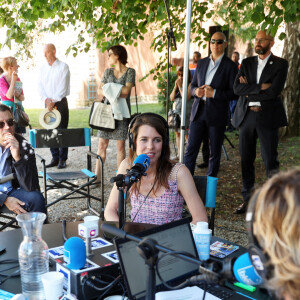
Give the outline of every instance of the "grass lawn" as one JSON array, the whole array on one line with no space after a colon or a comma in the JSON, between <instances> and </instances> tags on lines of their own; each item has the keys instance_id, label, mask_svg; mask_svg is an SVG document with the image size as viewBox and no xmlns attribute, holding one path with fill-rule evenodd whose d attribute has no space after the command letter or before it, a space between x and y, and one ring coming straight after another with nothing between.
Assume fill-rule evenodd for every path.
<instances>
[{"instance_id":1,"label":"grass lawn","mask_svg":"<svg viewBox=\"0 0 300 300\"><path fill-rule=\"evenodd\" d=\"M69 129L70 128L78 128L89 127L88 122L90 110L90 108L86 108L88 109L70 109ZM32 128L42 128L40 124L39 123L39 116L41 112L44 109L26 109L26 113L29 115ZM139 104L139 112L150 112L157 113L161 115L163 115L161 105L157 104ZM132 104L132 113L136 113L136 106Z\"/></svg>"}]
</instances>

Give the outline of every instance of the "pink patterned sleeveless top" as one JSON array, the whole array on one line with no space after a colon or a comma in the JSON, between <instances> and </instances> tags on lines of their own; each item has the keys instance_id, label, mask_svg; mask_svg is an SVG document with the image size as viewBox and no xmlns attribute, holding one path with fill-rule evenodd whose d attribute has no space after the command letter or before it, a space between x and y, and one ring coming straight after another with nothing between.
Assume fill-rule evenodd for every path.
<instances>
[{"instance_id":1,"label":"pink patterned sleeveless top","mask_svg":"<svg viewBox=\"0 0 300 300\"><path fill-rule=\"evenodd\" d=\"M145 200L145 196L140 194L136 195L137 194L131 194L131 219L133 222L142 223L155 224L160 225L171 222L176 220L181 219L183 207L184 199L178 192L177 179L177 175L179 168L184 164L177 163L172 169L168 179L169 189L165 189L164 193L160 196L155 198L149 197ZM175 172L175 180L171 180L173 172Z\"/></svg>"}]
</instances>

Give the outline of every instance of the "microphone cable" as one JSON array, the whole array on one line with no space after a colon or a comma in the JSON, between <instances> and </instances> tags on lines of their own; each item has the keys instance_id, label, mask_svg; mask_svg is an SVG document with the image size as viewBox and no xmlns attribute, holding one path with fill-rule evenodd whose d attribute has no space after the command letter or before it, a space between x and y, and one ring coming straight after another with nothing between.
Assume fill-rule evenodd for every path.
<instances>
[{"instance_id":1,"label":"microphone cable","mask_svg":"<svg viewBox=\"0 0 300 300\"><path fill-rule=\"evenodd\" d=\"M105 276L107 276L113 279L110 283L106 281L100 279L95 276L93 276L85 278L82 284L82 294L84 299L87 299L85 294L85 290L86 286L88 286L97 291L102 292L104 292L96 299L103 299L102 297L109 292L110 289L117 284L120 284L124 293L125 293L125 291L124 287L120 281L122 280L122 276L120 275L115 278L112 276L108 274L105 274ZM104 284L106 284L107 285L103 287L99 287L95 285L92 281L92 280L99 283Z\"/></svg>"},{"instance_id":2,"label":"microphone cable","mask_svg":"<svg viewBox=\"0 0 300 300\"><path fill-rule=\"evenodd\" d=\"M175 290L183 288L188 285L196 285L203 284L204 288L203 289L203 296L202 300L204 300L208 289L208 285L207 282L213 281L215 284L214 280L216 279L215 276L214 272L204 269L206 268L201 268L201 269L206 272L200 275L192 276L193 277L187 279L183 282L179 284L176 286L172 286L167 283L161 276L160 272L159 271L159 263L164 257L168 255L172 255L181 254L191 257L193 257L190 253L179 251L172 251L167 253L163 253L158 259L156 265L156 269L157 275L161 281L164 286L170 290Z\"/></svg>"},{"instance_id":3,"label":"microphone cable","mask_svg":"<svg viewBox=\"0 0 300 300\"><path fill-rule=\"evenodd\" d=\"M62 221L62 234L64 241L67 241L66 232L66 221L64 218Z\"/></svg>"},{"instance_id":4,"label":"microphone cable","mask_svg":"<svg viewBox=\"0 0 300 300\"><path fill-rule=\"evenodd\" d=\"M1 280L0 281L0 285L1 285L6 281L11 278L20 276L19 261L14 259L5 259L0 261L0 264L17 264L15 265L2 270L0 270L0 276L3 277L5 278ZM5 274L1 272L4 272L15 268L19 268L18 269L14 271L10 274Z\"/></svg>"}]
</instances>

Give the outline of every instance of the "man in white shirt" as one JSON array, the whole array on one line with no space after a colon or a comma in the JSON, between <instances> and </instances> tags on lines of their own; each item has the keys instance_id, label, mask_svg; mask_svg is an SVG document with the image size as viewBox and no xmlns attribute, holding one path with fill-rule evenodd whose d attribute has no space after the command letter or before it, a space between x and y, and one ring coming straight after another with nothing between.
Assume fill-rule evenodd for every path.
<instances>
[{"instance_id":1,"label":"man in white shirt","mask_svg":"<svg viewBox=\"0 0 300 300\"><path fill-rule=\"evenodd\" d=\"M41 67L38 85L41 98L45 103L45 105L51 112L55 107L61 113L61 120L60 125L56 128L68 128L69 114L68 104L66 96L70 95L70 73L68 65L56 58L56 47L52 44L46 44L44 47L44 53L47 63ZM68 148L51 148L52 158L51 163L45 166L48 167L52 167L57 166L59 169L66 168L66 161L68 157Z\"/></svg>"},{"instance_id":2,"label":"man in white shirt","mask_svg":"<svg viewBox=\"0 0 300 300\"><path fill-rule=\"evenodd\" d=\"M277 149L278 145L278 127L287 126L287 120L280 94L284 87L288 70L288 62L284 59L275 56L271 53L271 49L274 44L274 38L263 31L259 31L256 36L255 41L255 52L259 55L254 57L250 57L243 60L238 74L234 83L234 93L240 96L236 108L233 118L232 123L234 127L239 128L239 138L243 186L242 193L244 200L243 204L236 209L235 213L240 214L246 212L249 199L254 188L255 178L255 170L254 163L256 155L256 146L257 138L259 138L261 149L261 153L265 166L267 177L270 177L279 170L279 165Z\"/></svg>"}]
</instances>

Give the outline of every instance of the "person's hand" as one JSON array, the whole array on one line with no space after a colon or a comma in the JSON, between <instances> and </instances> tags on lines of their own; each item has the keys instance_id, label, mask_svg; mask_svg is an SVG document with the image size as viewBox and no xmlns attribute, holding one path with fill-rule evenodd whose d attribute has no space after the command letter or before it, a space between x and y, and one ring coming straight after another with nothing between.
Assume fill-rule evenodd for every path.
<instances>
[{"instance_id":1,"label":"person's hand","mask_svg":"<svg viewBox=\"0 0 300 300\"><path fill-rule=\"evenodd\" d=\"M52 111L54 109L55 103L51 100L53 99L48 98L45 100L45 104L49 111Z\"/></svg>"},{"instance_id":2,"label":"person's hand","mask_svg":"<svg viewBox=\"0 0 300 300\"><path fill-rule=\"evenodd\" d=\"M182 89L183 82L183 78L181 77L180 77L176 80L178 88L181 88Z\"/></svg>"},{"instance_id":3,"label":"person's hand","mask_svg":"<svg viewBox=\"0 0 300 300\"><path fill-rule=\"evenodd\" d=\"M25 203L14 197L7 197L4 203L9 210L15 212L13 213L20 214L28 212L24 209L23 209L21 205L25 205Z\"/></svg>"},{"instance_id":4,"label":"person's hand","mask_svg":"<svg viewBox=\"0 0 300 300\"><path fill-rule=\"evenodd\" d=\"M18 78L18 75L16 71L15 70L12 74L11 81L11 85L14 85Z\"/></svg>"},{"instance_id":5,"label":"person's hand","mask_svg":"<svg viewBox=\"0 0 300 300\"><path fill-rule=\"evenodd\" d=\"M271 83L262 83L261 88L261 90L265 90L271 87Z\"/></svg>"},{"instance_id":6,"label":"person's hand","mask_svg":"<svg viewBox=\"0 0 300 300\"><path fill-rule=\"evenodd\" d=\"M239 77L240 83L244 84L248 84L248 82L246 76L241 76Z\"/></svg>"},{"instance_id":7,"label":"person's hand","mask_svg":"<svg viewBox=\"0 0 300 300\"><path fill-rule=\"evenodd\" d=\"M204 95L204 88L200 87L201 88L197 88L195 91L195 95L200 98L202 98Z\"/></svg>"},{"instance_id":8,"label":"person's hand","mask_svg":"<svg viewBox=\"0 0 300 300\"><path fill-rule=\"evenodd\" d=\"M20 156L19 143L15 137L10 133L6 133L4 138L3 145L5 148L5 149L9 148L12 156L16 162L20 160Z\"/></svg>"},{"instance_id":9,"label":"person's hand","mask_svg":"<svg viewBox=\"0 0 300 300\"><path fill-rule=\"evenodd\" d=\"M15 90L14 92L14 96L18 98L20 97L22 93Z\"/></svg>"},{"instance_id":10,"label":"person's hand","mask_svg":"<svg viewBox=\"0 0 300 300\"><path fill-rule=\"evenodd\" d=\"M200 88L204 89L204 96L207 98L212 98L214 94L214 90L211 86L204 84L206 85L201 86Z\"/></svg>"}]
</instances>

